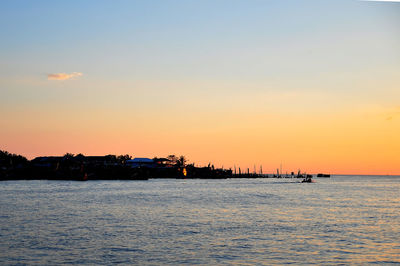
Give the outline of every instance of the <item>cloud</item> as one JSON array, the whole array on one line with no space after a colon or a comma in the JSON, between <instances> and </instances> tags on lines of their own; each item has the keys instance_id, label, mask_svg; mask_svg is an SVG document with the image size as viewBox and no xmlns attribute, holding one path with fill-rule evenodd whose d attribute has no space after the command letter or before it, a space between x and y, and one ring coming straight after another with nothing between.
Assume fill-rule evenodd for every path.
<instances>
[{"instance_id":1,"label":"cloud","mask_svg":"<svg viewBox=\"0 0 400 266\"><path fill-rule=\"evenodd\" d=\"M385 111L385 116L387 121L392 121L390 120L397 119L400 115L400 107L398 107L387 111L386 113Z\"/></svg>"},{"instance_id":2,"label":"cloud","mask_svg":"<svg viewBox=\"0 0 400 266\"><path fill-rule=\"evenodd\" d=\"M377 119L381 120L390 121L398 120L400 117L400 106L384 106L375 104L373 105L368 105L360 106L358 110L356 111L358 115L360 115L364 117L364 118Z\"/></svg>"},{"instance_id":3,"label":"cloud","mask_svg":"<svg viewBox=\"0 0 400 266\"><path fill-rule=\"evenodd\" d=\"M74 72L70 74L64 73L58 73L48 74L47 76L48 80L67 80L77 78L83 75L82 73L78 72Z\"/></svg>"},{"instance_id":4,"label":"cloud","mask_svg":"<svg viewBox=\"0 0 400 266\"><path fill-rule=\"evenodd\" d=\"M391 112L393 113L388 113L387 116L386 120L389 121L394 119L398 117L399 115L400 117L400 112Z\"/></svg>"}]
</instances>

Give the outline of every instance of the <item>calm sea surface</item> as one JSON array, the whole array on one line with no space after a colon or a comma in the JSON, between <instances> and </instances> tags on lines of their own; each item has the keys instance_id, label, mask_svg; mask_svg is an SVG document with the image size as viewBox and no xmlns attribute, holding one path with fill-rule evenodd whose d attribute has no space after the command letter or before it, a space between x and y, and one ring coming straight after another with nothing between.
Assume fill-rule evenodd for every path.
<instances>
[{"instance_id":1,"label":"calm sea surface","mask_svg":"<svg viewBox=\"0 0 400 266\"><path fill-rule=\"evenodd\" d=\"M63 181L12 181L0 182L0 265L31 264L110 264L115 263L149 265L180 264L237 264L241 265L266 264L349 264L385 263L400 264L400 177L335 176L329 179L320 178L313 184L296 183L298 179L262 179L103 181L75 182Z\"/></svg>"}]
</instances>

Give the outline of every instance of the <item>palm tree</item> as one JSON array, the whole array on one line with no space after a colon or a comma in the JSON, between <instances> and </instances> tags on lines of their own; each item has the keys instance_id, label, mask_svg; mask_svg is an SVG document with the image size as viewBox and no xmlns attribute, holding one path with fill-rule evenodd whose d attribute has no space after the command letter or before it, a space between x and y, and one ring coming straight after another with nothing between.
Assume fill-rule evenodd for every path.
<instances>
[{"instance_id":1,"label":"palm tree","mask_svg":"<svg viewBox=\"0 0 400 266\"><path fill-rule=\"evenodd\" d=\"M185 167L185 166L187 162L187 158L186 160L185 156L181 155L177 161L177 164L179 164L179 167Z\"/></svg>"}]
</instances>

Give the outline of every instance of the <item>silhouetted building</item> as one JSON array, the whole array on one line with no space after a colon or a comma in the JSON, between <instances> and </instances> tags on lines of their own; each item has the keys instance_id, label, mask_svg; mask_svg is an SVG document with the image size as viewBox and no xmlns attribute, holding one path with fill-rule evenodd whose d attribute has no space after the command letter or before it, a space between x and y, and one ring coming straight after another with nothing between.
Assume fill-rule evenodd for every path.
<instances>
[{"instance_id":1,"label":"silhouetted building","mask_svg":"<svg viewBox=\"0 0 400 266\"><path fill-rule=\"evenodd\" d=\"M136 168L140 167L145 168L155 168L157 165L154 161L153 159L145 158L135 158L131 160L128 160L124 163L128 166L132 168Z\"/></svg>"}]
</instances>

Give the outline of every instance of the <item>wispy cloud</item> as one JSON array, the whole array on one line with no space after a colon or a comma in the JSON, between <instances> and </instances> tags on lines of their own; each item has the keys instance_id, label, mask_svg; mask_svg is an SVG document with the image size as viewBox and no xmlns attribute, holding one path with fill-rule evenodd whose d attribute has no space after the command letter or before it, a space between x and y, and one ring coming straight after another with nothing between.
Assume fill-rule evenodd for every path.
<instances>
[{"instance_id":1,"label":"wispy cloud","mask_svg":"<svg viewBox=\"0 0 400 266\"><path fill-rule=\"evenodd\" d=\"M398 108L391 110L386 113L386 120L389 121L399 117L400 115L400 107L396 107Z\"/></svg>"},{"instance_id":2,"label":"wispy cloud","mask_svg":"<svg viewBox=\"0 0 400 266\"><path fill-rule=\"evenodd\" d=\"M69 74L67 73L56 73L48 74L47 76L48 80L67 80L77 78L83 75L82 73L78 72L74 72Z\"/></svg>"}]
</instances>

